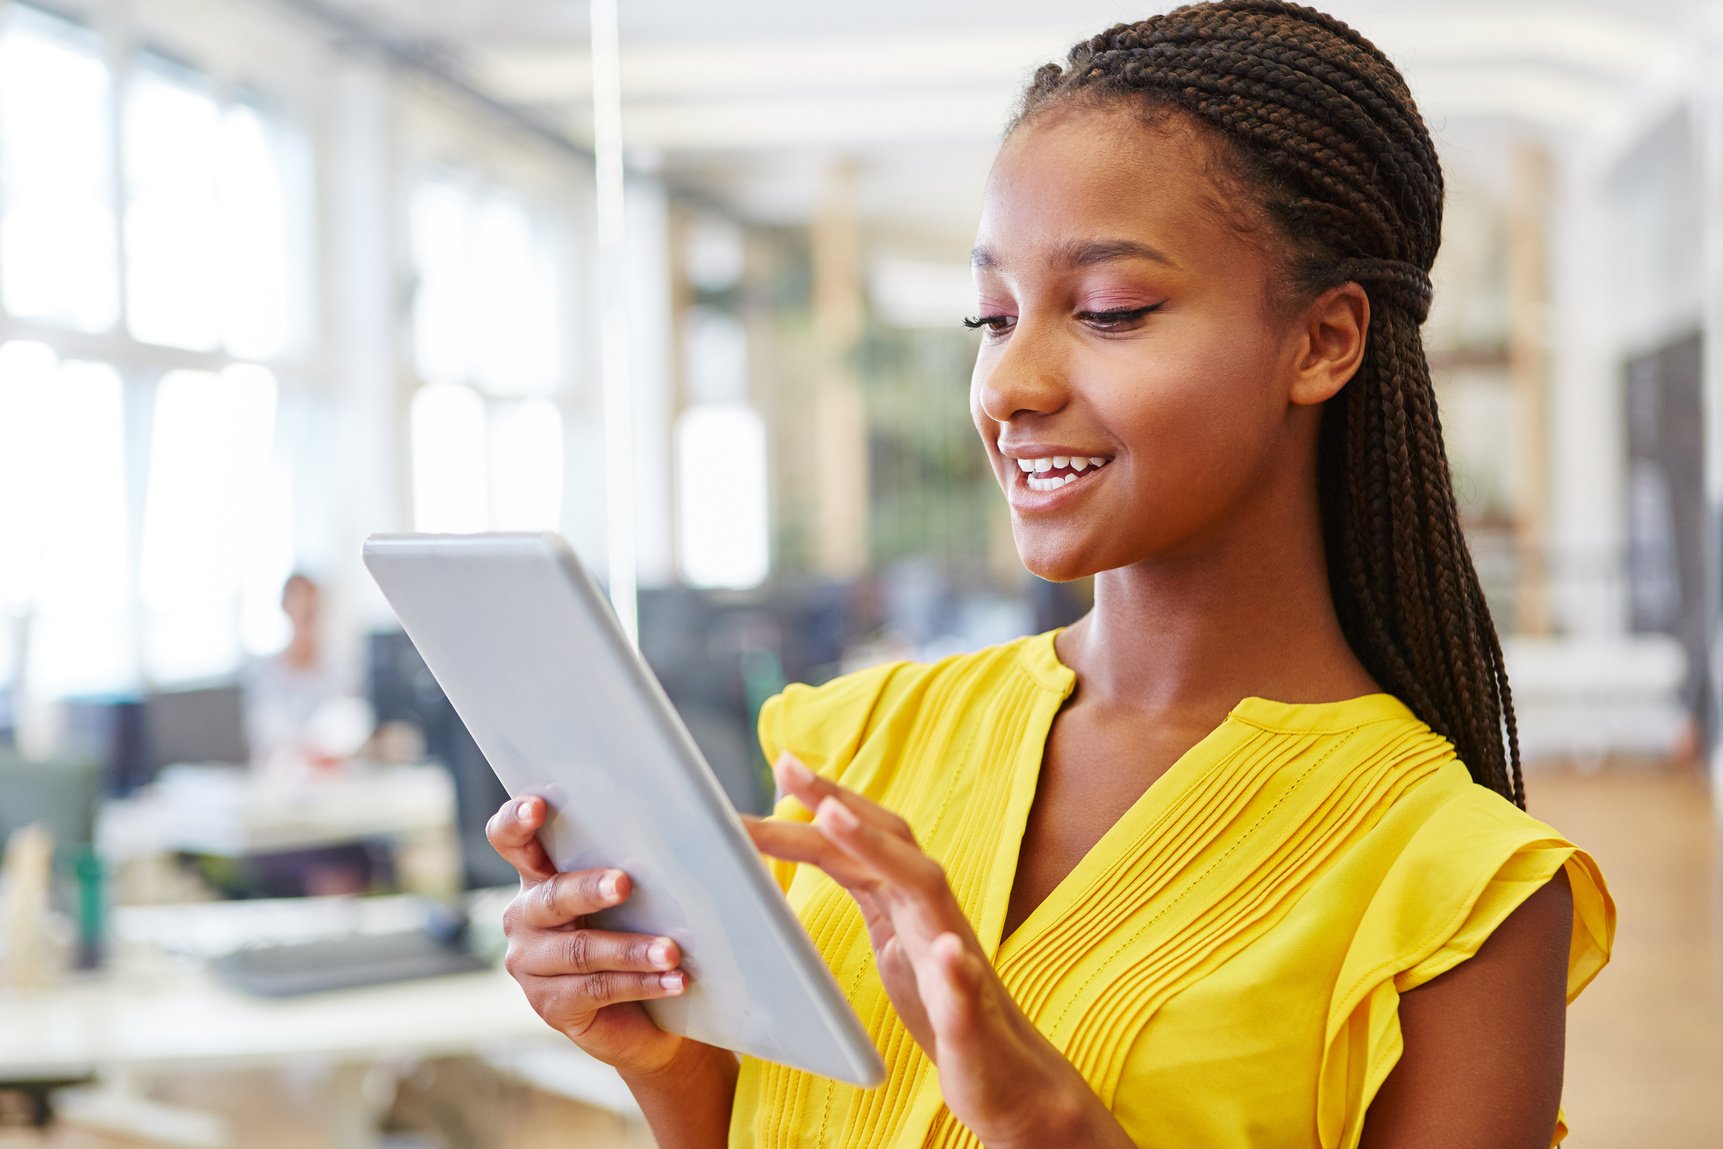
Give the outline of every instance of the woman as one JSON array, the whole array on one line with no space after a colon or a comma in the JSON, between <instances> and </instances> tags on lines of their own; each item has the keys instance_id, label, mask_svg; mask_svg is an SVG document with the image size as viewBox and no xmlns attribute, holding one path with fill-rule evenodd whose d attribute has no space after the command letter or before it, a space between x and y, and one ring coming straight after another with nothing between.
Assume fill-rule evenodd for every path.
<instances>
[{"instance_id":1,"label":"woman","mask_svg":"<svg viewBox=\"0 0 1723 1149\"><path fill-rule=\"evenodd\" d=\"M1513 713L1499 645L1460 531L1421 340L1441 219L1441 169L1401 77L1375 48L1337 20L1276 0L1224 0L1109 29L1035 75L990 176L974 256L981 342L970 406L1030 571L1054 581L1095 575L1095 609L1071 628L927 666L898 664L783 693L761 715L784 803L752 832L887 1061L888 1083L865 1092L658 1032L633 1002L685 989L672 942L583 930L582 915L627 897L626 874L554 873L531 837L545 811L530 797L498 811L491 838L524 877L507 919L513 972L545 1019L624 1074L664 1145L1023 1146L1546 1146L1558 1139L1565 1005L1607 960L1614 910L1592 860L1525 812Z\"/></svg>"}]
</instances>

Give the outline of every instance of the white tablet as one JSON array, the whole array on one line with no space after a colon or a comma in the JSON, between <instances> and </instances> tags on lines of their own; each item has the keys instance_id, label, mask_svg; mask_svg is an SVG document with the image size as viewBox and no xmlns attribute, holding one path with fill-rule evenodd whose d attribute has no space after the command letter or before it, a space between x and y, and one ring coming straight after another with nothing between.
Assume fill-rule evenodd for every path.
<instances>
[{"instance_id":1,"label":"white tablet","mask_svg":"<svg viewBox=\"0 0 1723 1149\"><path fill-rule=\"evenodd\" d=\"M627 903L593 917L597 927L670 936L680 945L691 980L685 995L645 1003L659 1027L702 1041L860 1085L874 1085L883 1079L883 1064L822 959L765 867L734 810L651 672L627 641L606 600L566 543L554 534L374 535L363 546L364 561L432 673L510 794L543 796L551 815L539 837L559 870L612 866L630 873L635 891Z\"/></svg>"}]
</instances>

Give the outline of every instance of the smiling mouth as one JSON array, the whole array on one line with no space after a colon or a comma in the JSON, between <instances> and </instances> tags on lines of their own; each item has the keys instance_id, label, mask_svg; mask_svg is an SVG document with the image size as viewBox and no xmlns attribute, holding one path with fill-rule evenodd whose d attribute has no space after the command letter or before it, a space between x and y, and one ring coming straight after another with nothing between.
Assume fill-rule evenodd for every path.
<instances>
[{"instance_id":1,"label":"smiling mouth","mask_svg":"<svg viewBox=\"0 0 1723 1149\"><path fill-rule=\"evenodd\" d=\"M1112 460L1106 457L1080 457L1055 456L1032 459L1020 458L1014 459L1027 487L1033 491L1044 492L1056 490L1082 477L1100 470Z\"/></svg>"}]
</instances>

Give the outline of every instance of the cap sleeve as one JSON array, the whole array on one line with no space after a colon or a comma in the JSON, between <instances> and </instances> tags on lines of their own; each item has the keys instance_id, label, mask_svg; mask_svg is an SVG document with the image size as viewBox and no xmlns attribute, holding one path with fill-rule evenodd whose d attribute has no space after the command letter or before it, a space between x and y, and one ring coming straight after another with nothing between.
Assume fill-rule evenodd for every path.
<instances>
[{"instance_id":1,"label":"cap sleeve","mask_svg":"<svg viewBox=\"0 0 1723 1149\"><path fill-rule=\"evenodd\" d=\"M762 704L758 722L759 743L769 763L787 750L817 774L843 782L845 770L855 756L894 677L907 663L890 663L843 675L817 687L794 683ZM806 822L812 820L812 812L793 798L783 797L776 802L772 817ZM796 864L767 857L766 862L779 886L787 892Z\"/></svg>"},{"instance_id":2,"label":"cap sleeve","mask_svg":"<svg viewBox=\"0 0 1723 1149\"><path fill-rule=\"evenodd\" d=\"M1469 779L1401 841L1369 899L1334 991L1321 1073L1324 1145L1356 1146L1365 1108L1403 1052L1397 999L1473 956L1507 917L1560 870L1566 870L1572 889L1574 915L1568 955L1567 998L1571 1003L1608 961L1614 933L1615 907L1595 860L1557 832ZM1556 1142L1566 1133L1565 1126L1558 1124Z\"/></svg>"}]
</instances>

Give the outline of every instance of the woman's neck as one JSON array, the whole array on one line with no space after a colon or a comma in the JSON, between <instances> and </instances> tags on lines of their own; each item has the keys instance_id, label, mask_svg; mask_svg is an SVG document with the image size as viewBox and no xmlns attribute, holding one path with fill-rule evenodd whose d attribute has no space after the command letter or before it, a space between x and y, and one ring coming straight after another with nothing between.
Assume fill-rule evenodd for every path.
<instances>
[{"instance_id":1,"label":"woman's neck","mask_svg":"<svg viewBox=\"0 0 1723 1149\"><path fill-rule=\"evenodd\" d=\"M1082 689L1092 701L1156 714L1203 713L1229 709L1248 694L1289 702L1327 701L1381 690L1349 646L1335 612L1315 505L1305 515L1283 505L1254 527L1246 522L1209 544L1176 558L1162 558L1096 575L1094 609L1058 639L1059 656L1078 672Z\"/></svg>"}]
</instances>

